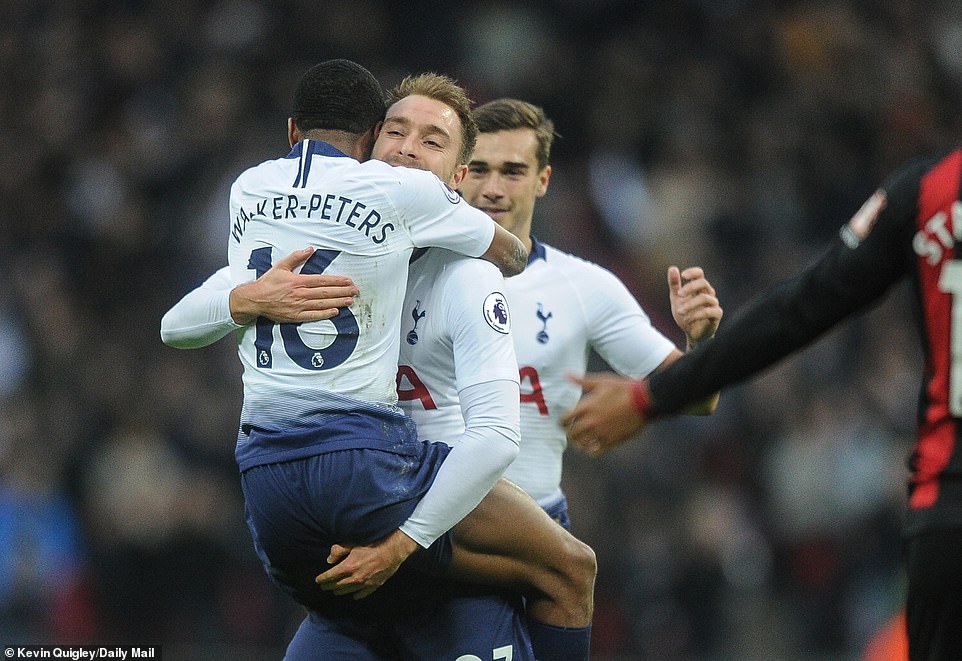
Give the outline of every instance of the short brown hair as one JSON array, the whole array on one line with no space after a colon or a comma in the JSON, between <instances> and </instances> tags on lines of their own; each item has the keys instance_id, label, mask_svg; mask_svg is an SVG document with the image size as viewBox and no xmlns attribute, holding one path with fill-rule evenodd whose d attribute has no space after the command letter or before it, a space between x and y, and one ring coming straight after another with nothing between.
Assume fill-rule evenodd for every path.
<instances>
[{"instance_id":1,"label":"short brown hair","mask_svg":"<svg viewBox=\"0 0 962 661\"><path fill-rule=\"evenodd\" d=\"M504 130L533 129L537 142L536 154L539 170L548 165L552 143L555 136L554 124L541 107L524 101L508 98L501 98L484 104L475 109L474 118L480 133L492 133Z\"/></svg>"},{"instance_id":2,"label":"short brown hair","mask_svg":"<svg viewBox=\"0 0 962 661\"><path fill-rule=\"evenodd\" d=\"M465 90L457 84L455 80L445 75L430 72L406 77L388 93L388 102L389 106L408 96L415 95L423 96L443 103L455 111L461 123L462 143L458 161L459 166L467 163L474 149L478 131L471 109L472 103Z\"/></svg>"}]
</instances>

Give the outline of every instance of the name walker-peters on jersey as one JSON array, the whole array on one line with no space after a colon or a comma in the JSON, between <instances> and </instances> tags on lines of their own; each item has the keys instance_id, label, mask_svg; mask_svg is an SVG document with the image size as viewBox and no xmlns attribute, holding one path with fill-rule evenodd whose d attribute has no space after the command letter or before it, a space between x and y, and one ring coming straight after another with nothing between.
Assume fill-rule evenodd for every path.
<instances>
[{"instance_id":1,"label":"name walker-peters on jersey","mask_svg":"<svg viewBox=\"0 0 962 661\"><path fill-rule=\"evenodd\" d=\"M306 201L293 194L263 198L257 203L253 211L249 212L242 208L234 220L231 231L234 241L240 241L248 223L260 217L276 220L319 219L343 224L362 232L376 244L384 243L387 232L396 229L392 223L381 224L381 214L375 209L370 209L362 202L340 195L314 193ZM372 236L372 229L377 232Z\"/></svg>"}]
</instances>

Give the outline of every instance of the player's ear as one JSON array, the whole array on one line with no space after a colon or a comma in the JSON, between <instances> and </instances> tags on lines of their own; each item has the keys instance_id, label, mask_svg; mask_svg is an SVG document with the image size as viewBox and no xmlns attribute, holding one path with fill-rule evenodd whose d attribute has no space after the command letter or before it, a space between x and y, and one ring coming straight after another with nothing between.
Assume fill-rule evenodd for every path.
<instances>
[{"instance_id":1,"label":"player's ear","mask_svg":"<svg viewBox=\"0 0 962 661\"><path fill-rule=\"evenodd\" d=\"M356 145L356 153L352 155L360 161L367 161L371 156L374 144L382 126L383 122L380 122L358 137Z\"/></svg>"},{"instance_id":2,"label":"player's ear","mask_svg":"<svg viewBox=\"0 0 962 661\"><path fill-rule=\"evenodd\" d=\"M545 195L547 191L551 173L552 170L550 165L546 165L544 169L538 174L538 185L536 191L536 196L540 198Z\"/></svg>"},{"instance_id":3,"label":"player's ear","mask_svg":"<svg viewBox=\"0 0 962 661\"><path fill-rule=\"evenodd\" d=\"M288 117L288 131L289 143L291 148L301 140L300 132L297 127L295 121L293 117Z\"/></svg>"},{"instance_id":4,"label":"player's ear","mask_svg":"<svg viewBox=\"0 0 962 661\"><path fill-rule=\"evenodd\" d=\"M457 166L448 184L453 190L458 190L466 175L468 168L466 164L462 164Z\"/></svg>"}]
</instances>

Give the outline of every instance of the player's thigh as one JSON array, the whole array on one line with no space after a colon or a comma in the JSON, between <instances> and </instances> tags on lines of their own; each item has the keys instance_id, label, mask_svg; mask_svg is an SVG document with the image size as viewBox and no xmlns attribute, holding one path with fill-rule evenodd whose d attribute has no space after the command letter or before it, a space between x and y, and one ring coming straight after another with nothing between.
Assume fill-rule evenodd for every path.
<instances>
[{"instance_id":1,"label":"player's thigh","mask_svg":"<svg viewBox=\"0 0 962 661\"><path fill-rule=\"evenodd\" d=\"M569 532L571 531L571 526L567 498L562 495L559 500L543 508L549 516L551 518Z\"/></svg>"},{"instance_id":2,"label":"player's thigh","mask_svg":"<svg viewBox=\"0 0 962 661\"><path fill-rule=\"evenodd\" d=\"M530 496L511 482L501 479L478 506L453 529L454 548L450 575L462 579L487 582L492 572L501 576L494 584L517 589L536 580L539 575L558 575L570 562L587 562L593 557L588 547L576 539L547 515Z\"/></svg>"},{"instance_id":3,"label":"player's thigh","mask_svg":"<svg viewBox=\"0 0 962 661\"><path fill-rule=\"evenodd\" d=\"M404 522L430 487L448 451L444 444L427 444L418 442L414 451L395 452L372 449L355 449L336 451L285 462L256 466L242 473L242 485L248 517L266 546L271 542L281 544L301 540L304 545L315 548L318 541L354 544L371 543L384 537Z\"/></svg>"}]
</instances>

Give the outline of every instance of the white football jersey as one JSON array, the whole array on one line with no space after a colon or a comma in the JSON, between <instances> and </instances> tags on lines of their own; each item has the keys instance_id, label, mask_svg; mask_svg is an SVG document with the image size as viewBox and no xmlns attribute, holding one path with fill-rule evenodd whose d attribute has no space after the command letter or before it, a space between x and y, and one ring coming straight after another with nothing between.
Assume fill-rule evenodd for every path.
<instances>
[{"instance_id":1,"label":"white football jersey","mask_svg":"<svg viewBox=\"0 0 962 661\"><path fill-rule=\"evenodd\" d=\"M238 331L238 352L244 368L244 408L240 422L277 429L293 425L318 411L355 411L395 405L395 378L398 355L400 311L405 291L409 258L414 247L441 246L476 258L488 250L494 234L493 220L470 206L430 172L394 167L380 161L356 162L325 142L306 140L298 143L285 158L267 161L242 173L231 187L228 261L233 285L249 281L267 271L274 262L296 250L312 245L317 248L300 271L350 276L360 291L353 305L331 320L298 324L275 324L263 319Z\"/></svg>"},{"instance_id":2,"label":"white football jersey","mask_svg":"<svg viewBox=\"0 0 962 661\"><path fill-rule=\"evenodd\" d=\"M429 249L411 263L407 290L401 316L401 344L397 378L398 404L418 424L418 435L423 440L445 441L449 444L464 432L464 422L460 408L459 391L469 386L499 380L518 382L517 362L510 332L510 321L504 289L505 281L496 267L484 261L466 258L443 249Z\"/></svg>"},{"instance_id":3,"label":"white football jersey","mask_svg":"<svg viewBox=\"0 0 962 661\"><path fill-rule=\"evenodd\" d=\"M651 325L649 318L621 281L609 271L595 264L534 241L528 265L521 274L505 279L512 315L512 332L520 373L521 399L521 435L520 454L504 474L544 505L559 496L562 471L562 457L567 444L565 431L559 420L561 415L576 404L581 394L580 387L567 379L566 374L584 375L592 348L617 372L632 377L643 377L655 369L675 348L674 344Z\"/></svg>"}]
</instances>

